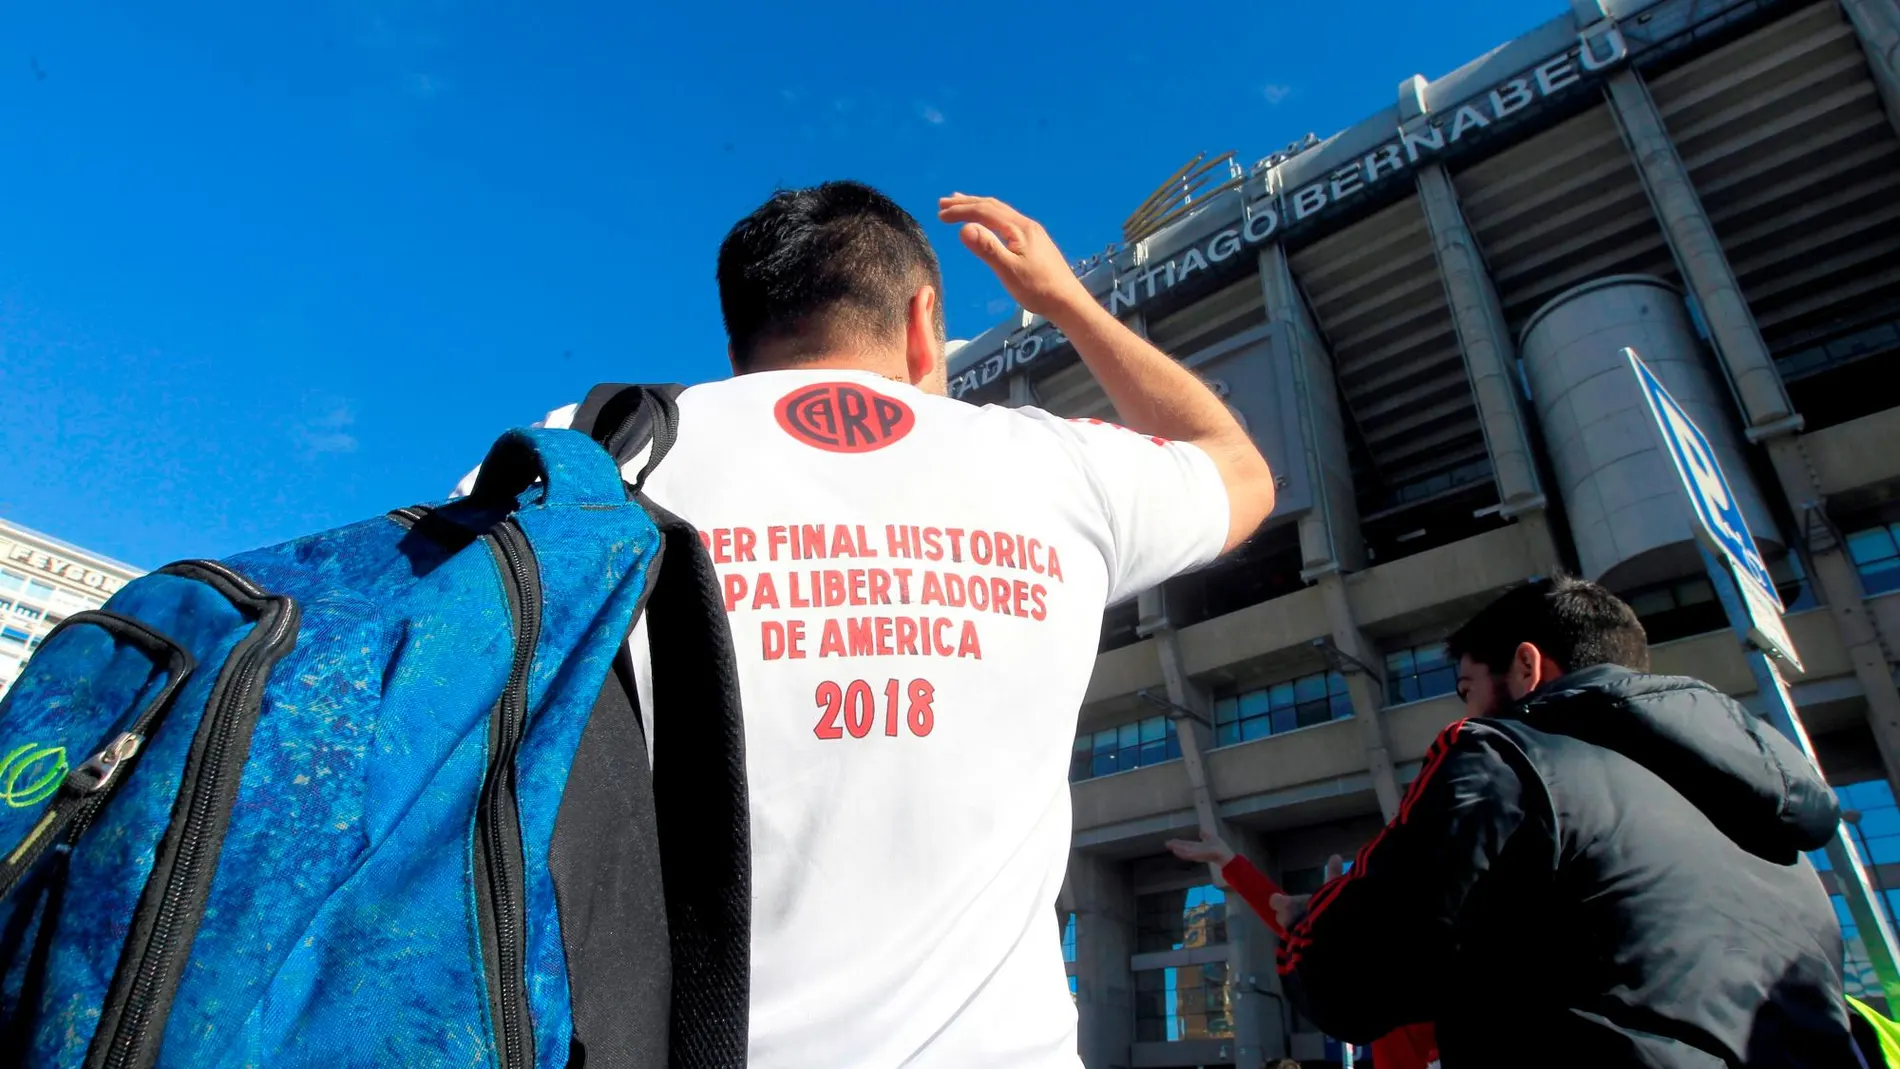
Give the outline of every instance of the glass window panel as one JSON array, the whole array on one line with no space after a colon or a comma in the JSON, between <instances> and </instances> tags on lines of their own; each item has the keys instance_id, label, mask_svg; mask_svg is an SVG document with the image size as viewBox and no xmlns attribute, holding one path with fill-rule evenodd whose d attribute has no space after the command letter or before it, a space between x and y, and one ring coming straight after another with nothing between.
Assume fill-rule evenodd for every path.
<instances>
[{"instance_id":1,"label":"glass window panel","mask_svg":"<svg viewBox=\"0 0 1900 1069\"><path fill-rule=\"evenodd\" d=\"M1900 550L1896 548L1895 536L1890 528L1884 526L1853 532L1847 535L1846 541L1850 557L1858 564L1895 556Z\"/></svg>"},{"instance_id":2,"label":"glass window panel","mask_svg":"<svg viewBox=\"0 0 1900 1069\"><path fill-rule=\"evenodd\" d=\"M1073 747L1076 752L1083 753L1092 751L1092 735L1084 734L1077 736Z\"/></svg>"},{"instance_id":3,"label":"glass window panel","mask_svg":"<svg viewBox=\"0 0 1900 1069\"><path fill-rule=\"evenodd\" d=\"M1351 699L1347 694L1334 695L1329 699L1333 718L1337 719L1350 717L1352 713Z\"/></svg>"},{"instance_id":4,"label":"glass window panel","mask_svg":"<svg viewBox=\"0 0 1900 1069\"><path fill-rule=\"evenodd\" d=\"M1308 676L1302 677L1294 682L1294 697L1297 704L1325 697L1327 692L1326 687L1326 678L1324 674L1315 674Z\"/></svg>"},{"instance_id":5,"label":"glass window panel","mask_svg":"<svg viewBox=\"0 0 1900 1069\"><path fill-rule=\"evenodd\" d=\"M1900 568L1883 568L1878 571L1861 571L1862 583L1868 596L1874 596L1900 589Z\"/></svg>"},{"instance_id":6,"label":"glass window panel","mask_svg":"<svg viewBox=\"0 0 1900 1069\"><path fill-rule=\"evenodd\" d=\"M1239 701L1239 716L1244 719L1262 715L1270 709L1269 691L1265 690L1254 690L1241 695Z\"/></svg>"},{"instance_id":7,"label":"glass window panel","mask_svg":"<svg viewBox=\"0 0 1900 1069\"><path fill-rule=\"evenodd\" d=\"M1098 755L1111 752L1117 748L1117 733L1112 729L1095 732L1093 739L1093 749Z\"/></svg>"},{"instance_id":8,"label":"glass window panel","mask_svg":"<svg viewBox=\"0 0 1900 1069\"><path fill-rule=\"evenodd\" d=\"M1413 650L1401 650L1387 655L1386 661L1389 674L1396 675L1411 673L1416 669Z\"/></svg>"},{"instance_id":9,"label":"glass window panel","mask_svg":"<svg viewBox=\"0 0 1900 1069\"><path fill-rule=\"evenodd\" d=\"M49 599L54 592L54 588L49 584L28 580L25 593L29 596L41 600Z\"/></svg>"},{"instance_id":10,"label":"glass window panel","mask_svg":"<svg viewBox=\"0 0 1900 1069\"><path fill-rule=\"evenodd\" d=\"M1116 771L1116 760L1115 755L1112 751L1107 753L1095 753L1092 764L1092 775L1097 777L1107 775Z\"/></svg>"},{"instance_id":11,"label":"glass window panel","mask_svg":"<svg viewBox=\"0 0 1900 1069\"><path fill-rule=\"evenodd\" d=\"M1140 743L1140 726L1138 721L1119 725L1117 729L1118 739L1118 746L1122 748L1130 748Z\"/></svg>"},{"instance_id":12,"label":"glass window panel","mask_svg":"<svg viewBox=\"0 0 1900 1069\"><path fill-rule=\"evenodd\" d=\"M1178 736L1171 732L1166 741L1166 749L1167 759L1177 759L1181 757L1181 750Z\"/></svg>"},{"instance_id":13,"label":"glass window panel","mask_svg":"<svg viewBox=\"0 0 1900 1069\"><path fill-rule=\"evenodd\" d=\"M1272 733L1280 733L1292 730L1298 726L1296 709L1291 708L1277 709L1271 714Z\"/></svg>"},{"instance_id":14,"label":"glass window panel","mask_svg":"<svg viewBox=\"0 0 1900 1069\"><path fill-rule=\"evenodd\" d=\"M1276 709L1286 708L1294 704L1296 700L1293 683L1276 684L1269 688L1269 701L1271 708Z\"/></svg>"},{"instance_id":15,"label":"glass window panel","mask_svg":"<svg viewBox=\"0 0 1900 1069\"><path fill-rule=\"evenodd\" d=\"M1679 605L1686 607L1716 601L1715 591L1708 581L1699 579L1683 584L1677 588L1676 594Z\"/></svg>"},{"instance_id":16,"label":"glass window panel","mask_svg":"<svg viewBox=\"0 0 1900 1069\"><path fill-rule=\"evenodd\" d=\"M1327 691L1331 694L1344 694L1348 692L1347 684L1344 676L1336 671L1327 675Z\"/></svg>"},{"instance_id":17,"label":"glass window panel","mask_svg":"<svg viewBox=\"0 0 1900 1069\"><path fill-rule=\"evenodd\" d=\"M1229 746L1241 741L1241 725L1231 723L1219 725L1216 730L1216 746Z\"/></svg>"},{"instance_id":18,"label":"glass window panel","mask_svg":"<svg viewBox=\"0 0 1900 1069\"><path fill-rule=\"evenodd\" d=\"M1154 717L1140 722L1139 737L1143 743L1161 741L1167 735L1166 726L1171 722L1161 717Z\"/></svg>"},{"instance_id":19,"label":"glass window panel","mask_svg":"<svg viewBox=\"0 0 1900 1069\"><path fill-rule=\"evenodd\" d=\"M1232 722L1238 718L1238 699L1234 697L1225 697L1215 701L1214 712L1214 719L1217 724L1224 724Z\"/></svg>"},{"instance_id":20,"label":"glass window panel","mask_svg":"<svg viewBox=\"0 0 1900 1069\"><path fill-rule=\"evenodd\" d=\"M1416 701L1421 697L1417 676L1405 676L1398 680L1397 692L1394 696L1397 703L1406 703Z\"/></svg>"},{"instance_id":21,"label":"glass window panel","mask_svg":"<svg viewBox=\"0 0 1900 1069\"><path fill-rule=\"evenodd\" d=\"M1429 645L1418 647L1416 651L1416 661L1418 669L1421 673L1443 666L1450 665L1446 645L1442 643Z\"/></svg>"},{"instance_id":22,"label":"glass window panel","mask_svg":"<svg viewBox=\"0 0 1900 1069\"><path fill-rule=\"evenodd\" d=\"M1243 721L1241 725L1241 741L1250 741L1265 737L1271 733L1272 727L1270 718L1263 716Z\"/></svg>"},{"instance_id":23,"label":"glass window panel","mask_svg":"<svg viewBox=\"0 0 1900 1069\"><path fill-rule=\"evenodd\" d=\"M1304 703L1297 707L1296 714L1298 726L1304 727L1329 722L1332 718L1329 703L1324 700Z\"/></svg>"},{"instance_id":24,"label":"glass window panel","mask_svg":"<svg viewBox=\"0 0 1900 1069\"><path fill-rule=\"evenodd\" d=\"M1635 613L1640 617L1669 611L1676 606L1672 593L1666 589L1635 594L1628 598L1627 602Z\"/></svg>"},{"instance_id":25,"label":"glass window panel","mask_svg":"<svg viewBox=\"0 0 1900 1069\"><path fill-rule=\"evenodd\" d=\"M1168 756L1166 752L1167 748L1165 740L1158 739L1150 742L1143 742L1140 747L1138 761L1141 766L1156 764L1166 760Z\"/></svg>"},{"instance_id":26,"label":"glass window panel","mask_svg":"<svg viewBox=\"0 0 1900 1069\"><path fill-rule=\"evenodd\" d=\"M1433 697L1454 693L1456 689L1456 670L1449 667L1443 667L1419 676L1419 687L1422 697Z\"/></svg>"},{"instance_id":27,"label":"glass window panel","mask_svg":"<svg viewBox=\"0 0 1900 1069\"><path fill-rule=\"evenodd\" d=\"M0 590L16 591L21 590L25 583L25 577L9 571L0 571Z\"/></svg>"},{"instance_id":28,"label":"glass window panel","mask_svg":"<svg viewBox=\"0 0 1900 1069\"><path fill-rule=\"evenodd\" d=\"M1117 766L1119 771L1127 771L1140 767L1139 755L1140 751L1138 746L1123 747L1118 751Z\"/></svg>"}]
</instances>

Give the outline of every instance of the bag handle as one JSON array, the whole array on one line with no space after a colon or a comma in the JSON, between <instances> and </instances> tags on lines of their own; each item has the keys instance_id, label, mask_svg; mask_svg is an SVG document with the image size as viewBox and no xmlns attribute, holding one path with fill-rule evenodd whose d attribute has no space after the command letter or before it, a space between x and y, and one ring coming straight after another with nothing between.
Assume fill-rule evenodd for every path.
<instances>
[{"instance_id":1,"label":"bag handle","mask_svg":"<svg viewBox=\"0 0 1900 1069\"><path fill-rule=\"evenodd\" d=\"M507 432L493 444L477 475L468 499L490 506L512 508L517 497L539 480L545 487L542 503L548 505L615 505L626 501L617 467L596 442L570 429L518 428Z\"/></svg>"},{"instance_id":2,"label":"bag handle","mask_svg":"<svg viewBox=\"0 0 1900 1069\"><path fill-rule=\"evenodd\" d=\"M629 484L636 494L676 441L678 429L677 397L684 387L677 384L637 385L605 382L594 387L578 408L571 425L574 430L587 434L603 446L619 465L624 466L650 445L647 461Z\"/></svg>"}]
</instances>

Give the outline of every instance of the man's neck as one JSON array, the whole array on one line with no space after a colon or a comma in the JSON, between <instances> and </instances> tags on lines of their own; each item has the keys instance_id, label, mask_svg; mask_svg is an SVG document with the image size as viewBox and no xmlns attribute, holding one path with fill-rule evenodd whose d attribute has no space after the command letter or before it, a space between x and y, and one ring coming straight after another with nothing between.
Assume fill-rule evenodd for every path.
<instances>
[{"instance_id":1,"label":"man's neck","mask_svg":"<svg viewBox=\"0 0 1900 1069\"><path fill-rule=\"evenodd\" d=\"M901 356L896 357L852 352L838 352L816 357L758 361L748 372L783 371L849 371L874 374L899 383L910 384L906 363Z\"/></svg>"}]
</instances>

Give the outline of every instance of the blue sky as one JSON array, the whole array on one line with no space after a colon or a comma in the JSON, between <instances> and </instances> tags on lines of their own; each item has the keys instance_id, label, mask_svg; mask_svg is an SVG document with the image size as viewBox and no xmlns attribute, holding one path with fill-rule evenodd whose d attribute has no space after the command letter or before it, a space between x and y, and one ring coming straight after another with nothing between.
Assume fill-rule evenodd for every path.
<instances>
[{"instance_id":1,"label":"blue sky","mask_svg":"<svg viewBox=\"0 0 1900 1069\"><path fill-rule=\"evenodd\" d=\"M500 431L575 398L594 381L702 381L726 375L712 267L723 231L777 187L851 176L881 187L926 220L944 258L951 336L973 337L1009 309L1001 289L934 218L935 197L954 190L1000 195L1040 218L1071 255L1099 250L1145 193L1196 152L1234 149L1253 160L1311 131L1324 137L1384 106L1410 73L1437 77L1563 10L1553 3L1239 3L1172 8L1143 2L885 4L526 4L341 0L326 3L10 4L0 28L0 515L141 566L230 553L443 495Z\"/></svg>"}]
</instances>

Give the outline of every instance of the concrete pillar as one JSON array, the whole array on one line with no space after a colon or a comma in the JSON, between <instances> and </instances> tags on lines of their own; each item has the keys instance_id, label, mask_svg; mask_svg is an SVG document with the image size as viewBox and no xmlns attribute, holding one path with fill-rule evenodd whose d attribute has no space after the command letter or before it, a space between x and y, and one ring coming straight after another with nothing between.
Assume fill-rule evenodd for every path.
<instances>
[{"instance_id":1,"label":"concrete pillar","mask_svg":"<svg viewBox=\"0 0 1900 1069\"><path fill-rule=\"evenodd\" d=\"M1775 363L1710 221L1645 84L1634 70L1621 70L1609 78L1609 99L1664 233L1716 344L1716 352L1740 401L1748 441L1764 443L1789 505L1806 527L1810 579L1826 605L1854 666L1854 676L1868 699L1868 722L1894 790L1900 793L1900 690L1893 686L1891 658L1860 590L1860 578L1830 528L1816 514L1827 506L1801 438L1801 418L1788 398ZM1868 0L1867 9L1892 0Z\"/></svg>"},{"instance_id":2,"label":"concrete pillar","mask_svg":"<svg viewBox=\"0 0 1900 1069\"><path fill-rule=\"evenodd\" d=\"M1865 599L1859 576L1831 524L1826 519L1818 481L1799 434L1789 434L1767 441L1766 448L1802 530L1792 533L1806 547L1810 579L1827 606L1867 702L1867 722L1876 743L1890 787L1900 796L1900 692L1893 680L1893 656Z\"/></svg>"},{"instance_id":3,"label":"concrete pillar","mask_svg":"<svg viewBox=\"0 0 1900 1069\"><path fill-rule=\"evenodd\" d=\"M1189 778L1199 828L1205 833L1227 838L1229 833L1216 808L1216 799L1204 756L1213 746L1211 703L1205 690L1188 675L1176 632L1166 614L1165 588L1154 588L1139 596L1137 634L1155 639L1168 702L1175 707L1174 717L1184 765ZM1210 865L1210 878L1219 883L1218 869Z\"/></svg>"},{"instance_id":4,"label":"concrete pillar","mask_svg":"<svg viewBox=\"0 0 1900 1069\"><path fill-rule=\"evenodd\" d=\"M1009 391L1008 406L1014 408L1036 405L1040 403L1033 385L1026 373L1018 373L1009 378Z\"/></svg>"},{"instance_id":5,"label":"concrete pillar","mask_svg":"<svg viewBox=\"0 0 1900 1069\"><path fill-rule=\"evenodd\" d=\"M1236 1061L1234 1069L1254 1069L1273 1064L1286 1055L1288 1041L1284 991L1275 966L1277 939L1261 918L1237 894L1229 894L1227 912ZM1229 844L1263 871L1270 871L1269 858L1258 837L1249 830L1236 828Z\"/></svg>"},{"instance_id":6,"label":"concrete pillar","mask_svg":"<svg viewBox=\"0 0 1900 1069\"><path fill-rule=\"evenodd\" d=\"M1133 998L1134 986L1130 962L1136 946L1135 898L1126 867L1080 852L1071 853L1062 900L1076 915L1076 959L1078 1031L1078 1052L1086 1069L1127 1069L1130 1065L1134 1018Z\"/></svg>"},{"instance_id":7,"label":"concrete pillar","mask_svg":"<svg viewBox=\"0 0 1900 1069\"><path fill-rule=\"evenodd\" d=\"M1842 7L1856 31L1868 61L1873 80L1882 99L1890 123L1900 132L1900 6L1892 0L1842 0Z\"/></svg>"},{"instance_id":8,"label":"concrete pillar","mask_svg":"<svg viewBox=\"0 0 1900 1069\"><path fill-rule=\"evenodd\" d=\"M1740 402L1748 425L1768 433L1796 419L1776 368L1716 234L1643 80L1634 70L1624 69L1611 75L1607 83L1612 109L1688 288L1695 298Z\"/></svg>"},{"instance_id":9,"label":"concrete pillar","mask_svg":"<svg viewBox=\"0 0 1900 1069\"><path fill-rule=\"evenodd\" d=\"M1323 593L1333 644L1346 657L1343 672L1368 763L1370 778L1384 818L1389 821L1397 815L1401 797L1383 715L1385 702L1383 677L1381 673L1382 656L1356 625L1343 577L1336 569L1318 577L1317 584Z\"/></svg>"},{"instance_id":10,"label":"concrete pillar","mask_svg":"<svg viewBox=\"0 0 1900 1069\"><path fill-rule=\"evenodd\" d=\"M1280 330L1301 397L1302 427L1310 482L1316 489L1314 506L1299 523L1303 568L1312 569L1334 564L1351 571L1364 567L1364 543L1360 530L1343 413L1332 360L1302 298L1283 248L1276 244L1261 250L1258 259L1263 295L1269 320Z\"/></svg>"},{"instance_id":11,"label":"concrete pillar","mask_svg":"<svg viewBox=\"0 0 1900 1069\"><path fill-rule=\"evenodd\" d=\"M1856 571L1821 516L1825 507L1819 484L1800 439L1801 417L1796 413L1714 230L1645 84L1636 72L1624 69L1609 77L1608 92L1612 108L1686 283L1699 304L1716 351L1740 403L1748 440L1764 444L1790 506L1805 527L1810 576L1848 651L1868 704L1868 722L1882 756L1890 784L1900 793L1900 689L1894 685L1886 644L1865 602ZM1875 5L1892 0L1866 0Z\"/></svg>"},{"instance_id":12,"label":"concrete pillar","mask_svg":"<svg viewBox=\"0 0 1900 1069\"><path fill-rule=\"evenodd\" d=\"M1518 404L1519 384L1513 368L1516 356L1496 292L1476 242L1463 216L1453 186L1442 165L1432 163L1418 169L1417 186L1492 463L1504 514L1513 517L1543 510L1545 503L1522 411Z\"/></svg>"}]
</instances>

